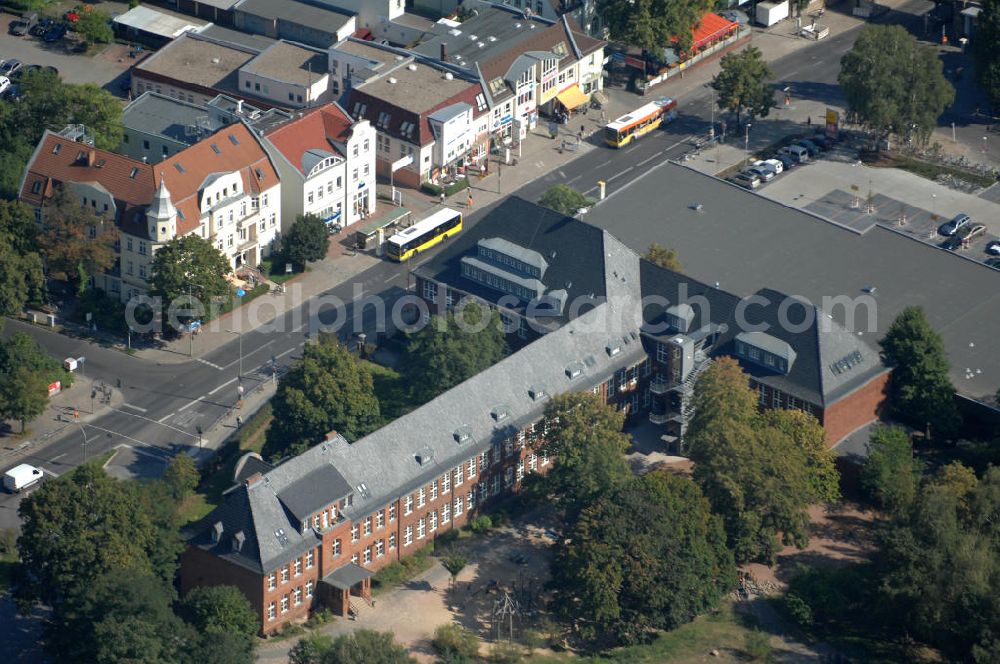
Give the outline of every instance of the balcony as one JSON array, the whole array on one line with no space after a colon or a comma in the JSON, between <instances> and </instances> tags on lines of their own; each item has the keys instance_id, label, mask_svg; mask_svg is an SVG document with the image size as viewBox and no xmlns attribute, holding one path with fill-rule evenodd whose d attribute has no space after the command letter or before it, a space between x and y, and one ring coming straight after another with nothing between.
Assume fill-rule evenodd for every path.
<instances>
[{"instance_id":1,"label":"balcony","mask_svg":"<svg viewBox=\"0 0 1000 664\"><path fill-rule=\"evenodd\" d=\"M665 424L670 421L672 418L676 417L676 414L670 413L658 413L651 410L649 414L649 419L651 423L659 425Z\"/></svg>"},{"instance_id":2,"label":"balcony","mask_svg":"<svg viewBox=\"0 0 1000 664\"><path fill-rule=\"evenodd\" d=\"M657 395L661 395L665 394L669 391L671 386L670 381L661 375L655 375L649 385L650 393Z\"/></svg>"}]
</instances>

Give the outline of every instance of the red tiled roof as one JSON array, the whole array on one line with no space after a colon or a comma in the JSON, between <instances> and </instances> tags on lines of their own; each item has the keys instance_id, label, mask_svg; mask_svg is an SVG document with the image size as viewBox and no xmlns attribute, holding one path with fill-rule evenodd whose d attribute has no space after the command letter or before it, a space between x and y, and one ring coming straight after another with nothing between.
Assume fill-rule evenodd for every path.
<instances>
[{"instance_id":1,"label":"red tiled roof","mask_svg":"<svg viewBox=\"0 0 1000 664\"><path fill-rule=\"evenodd\" d=\"M110 192L118 208L117 224L126 232L140 236L146 236L144 210L152 201L161 176L165 179L174 205L183 215L177 222L177 232L180 236L197 228L200 218L197 192L208 175L218 172L241 172L245 189L251 191L266 190L278 182L276 171L255 136L243 124L232 124L202 141L155 165L147 164L116 153L98 149L46 132L29 166L19 197L29 204L38 205L53 195L55 186L66 182L97 183ZM174 165L182 164L183 172Z\"/></svg>"},{"instance_id":2,"label":"red tiled roof","mask_svg":"<svg viewBox=\"0 0 1000 664\"><path fill-rule=\"evenodd\" d=\"M721 37L726 33L738 29L738 24L728 20L714 13L706 13L693 30L693 45L692 49L696 49L700 48L709 42Z\"/></svg>"},{"instance_id":3,"label":"red tiled roof","mask_svg":"<svg viewBox=\"0 0 1000 664\"><path fill-rule=\"evenodd\" d=\"M302 156L309 150L314 149L330 151L344 155L336 143L345 143L353 125L352 119L337 105L332 103L310 111L299 118L278 126L267 134L267 138L285 157L295 168L304 173Z\"/></svg>"}]
</instances>

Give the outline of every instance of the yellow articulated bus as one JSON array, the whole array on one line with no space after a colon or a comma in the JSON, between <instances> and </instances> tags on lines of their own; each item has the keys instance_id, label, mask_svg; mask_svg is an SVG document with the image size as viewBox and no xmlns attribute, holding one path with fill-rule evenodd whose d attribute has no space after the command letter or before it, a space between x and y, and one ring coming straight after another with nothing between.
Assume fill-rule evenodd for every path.
<instances>
[{"instance_id":1,"label":"yellow articulated bus","mask_svg":"<svg viewBox=\"0 0 1000 664\"><path fill-rule=\"evenodd\" d=\"M406 261L421 251L426 250L462 231L463 216L460 212L448 208L444 208L396 234L389 238L387 242L387 256L396 261Z\"/></svg>"},{"instance_id":2,"label":"yellow articulated bus","mask_svg":"<svg viewBox=\"0 0 1000 664\"><path fill-rule=\"evenodd\" d=\"M605 140L608 145L617 148L621 148L642 136L653 131L666 122L673 120L676 116L676 101L670 98L663 97L609 123L605 129Z\"/></svg>"}]
</instances>

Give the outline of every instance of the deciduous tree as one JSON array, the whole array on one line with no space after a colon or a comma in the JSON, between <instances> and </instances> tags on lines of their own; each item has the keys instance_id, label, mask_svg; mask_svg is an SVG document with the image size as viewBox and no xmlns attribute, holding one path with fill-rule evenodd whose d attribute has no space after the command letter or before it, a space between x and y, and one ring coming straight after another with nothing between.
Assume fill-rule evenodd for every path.
<instances>
[{"instance_id":1,"label":"deciduous tree","mask_svg":"<svg viewBox=\"0 0 1000 664\"><path fill-rule=\"evenodd\" d=\"M186 235L171 240L158 250L153 259L149 281L152 293L162 298L165 311L172 305L179 306L178 313L187 312L180 319L198 319L207 313L207 305L215 298L233 294L233 287L225 278L232 270L228 258L206 240L194 235Z\"/></svg>"},{"instance_id":2,"label":"deciduous tree","mask_svg":"<svg viewBox=\"0 0 1000 664\"><path fill-rule=\"evenodd\" d=\"M712 514L707 500L689 479L657 471L628 479L587 506L556 548L556 555L552 569L557 593L555 605L564 618L575 622L586 637L625 643L639 641L654 629L673 629L716 605L726 590L735 584L735 570L731 553L727 549L721 520Z\"/></svg>"},{"instance_id":3,"label":"deciduous tree","mask_svg":"<svg viewBox=\"0 0 1000 664\"><path fill-rule=\"evenodd\" d=\"M200 480L200 474L194 460L188 454L177 454L172 458L165 471L163 478L176 501L182 500L194 491Z\"/></svg>"},{"instance_id":4,"label":"deciduous tree","mask_svg":"<svg viewBox=\"0 0 1000 664\"><path fill-rule=\"evenodd\" d=\"M675 37L677 45L684 50L690 49L693 41L693 30L713 5L713 0L686 1L682 0L598 0L598 10L610 32L611 38L640 48L644 51L655 52L670 45Z\"/></svg>"},{"instance_id":5,"label":"deciduous tree","mask_svg":"<svg viewBox=\"0 0 1000 664\"><path fill-rule=\"evenodd\" d=\"M74 284L82 289L90 278L113 266L116 258L114 248L117 232L114 221L97 216L91 208L84 206L65 189L60 188L52 202L45 206L44 230L38 237L38 244L51 276Z\"/></svg>"},{"instance_id":6,"label":"deciduous tree","mask_svg":"<svg viewBox=\"0 0 1000 664\"><path fill-rule=\"evenodd\" d=\"M88 42L105 44L114 41L114 33L111 27L111 17L107 12L92 8L88 11L85 7L79 14L79 19L73 27L74 31L80 34Z\"/></svg>"},{"instance_id":7,"label":"deciduous tree","mask_svg":"<svg viewBox=\"0 0 1000 664\"><path fill-rule=\"evenodd\" d=\"M491 366L503 358L506 352L506 342L498 314L490 308L468 300L462 300L455 309L442 316L433 316L428 324L408 337L406 374L412 387L414 401L423 403Z\"/></svg>"},{"instance_id":8,"label":"deciduous tree","mask_svg":"<svg viewBox=\"0 0 1000 664\"><path fill-rule=\"evenodd\" d=\"M649 247L647 251L643 256L644 259L664 268L675 272L682 273L683 269L675 249L665 247L654 241Z\"/></svg>"},{"instance_id":9,"label":"deciduous tree","mask_svg":"<svg viewBox=\"0 0 1000 664\"><path fill-rule=\"evenodd\" d=\"M241 636L250 643L252 651L254 639L260 628L259 618L241 591L234 586L222 585L197 588L189 592L182 600L179 611L181 617L203 634L227 634Z\"/></svg>"},{"instance_id":10,"label":"deciduous tree","mask_svg":"<svg viewBox=\"0 0 1000 664\"><path fill-rule=\"evenodd\" d=\"M549 188L538 201L539 205L553 210L567 216L576 216L580 209L593 205L593 201L569 186L561 184L556 184Z\"/></svg>"},{"instance_id":11,"label":"deciduous tree","mask_svg":"<svg viewBox=\"0 0 1000 664\"><path fill-rule=\"evenodd\" d=\"M268 430L264 453L269 458L279 458L287 454L296 454L321 441L327 433L335 430L350 441L357 440L376 428L381 421L379 401L375 395L372 374L333 336L321 335L316 343L307 344L304 348L303 356L280 381L273 403L275 412L282 414L273 420Z\"/></svg>"},{"instance_id":12,"label":"deciduous tree","mask_svg":"<svg viewBox=\"0 0 1000 664\"><path fill-rule=\"evenodd\" d=\"M805 510L810 504L836 495L836 484L829 456L814 425L796 415L759 415L756 406L756 397L735 359L720 358L700 376L695 386L694 411L686 436L695 465L694 477L711 503L714 511L723 518L731 547L738 562L757 561L772 563L782 543L804 547L808 541L808 516Z\"/></svg>"},{"instance_id":13,"label":"deciduous tree","mask_svg":"<svg viewBox=\"0 0 1000 664\"><path fill-rule=\"evenodd\" d=\"M920 476L920 466L913 456L912 442L904 429L897 427L879 427L871 433L867 448L867 455L863 465L860 478L862 486L871 498L890 513L899 513L907 509L916 497Z\"/></svg>"},{"instance_id":14,"label":"deciduous tree","mask_svg":"<svg viewBox=\"0 0 1000 664\"><path fill-rule=\"evenodd\" d=\"M391 632L378 632L370 630L359 630L351 634L339 636L328 645L321 639L303 639L295 649L295 657L291 660L297 664L356 664L360 662L367 664L415 664L416 660L409 656L404 648L396 642ZM307 646L300 648L304 642Z\"/></svg>"},{"instance_id":15,"label":"deciduous tree","mask_svg":"<svg viewBox=\"0 0 1000 664\"><path fill-rule=\"evenodd\" d=\"M749 46L741 51L724 55L721 61L721 71L713 79L711 85L718 93L717 102L720 107L736 113L738 123L743 112L747 112L750 117L766 117L774 103L774 89L769 80L773 75L760 50L753 46Z\"/></svg>"},{"instance_id":16,"label":"deciduous tree","mask_svg":"<svg viewBox=\"0 0 1000 664\"><path fill-rule=\"evenodd\" d=\"M988 96L991 106L995 109L1000 109L1000 51L997 47L1000 42L1000 0L984 0L981 4L982 12L975 18L975 33L972 42L973 53L975 57L977 78L982 89Z\"/></svg>"},{"instance_id":17,"label":"deciduous tree","mask_svg":"<svg viewBox=\"0 0 1000 664\"><path fill-rule=\"evenodd\" d=\"M623 432L624 415L588 392L562 394L553 398L546 407L545 418L549 428L543 443L546 450L556 461L546 478L544 486L557 508L562 512L565 523L573 523L580 512L603 494L614 489L631 478L631 471L624 457L630 443L629 437Z\"/></svg>"},{"instance_id":18,"label":"deciduous tree","mask_svg":"<svg viewBox=\"0 0 1000 664\"><path fill-rule=\"evenodd\" d=\"M26 367L21 367L12 374L4 374L0 380L0 419L15 419L20 422L22 434L26 429L26 422L34 419L43 413L48 404L48 382L44 377Z\"/></svg>"},{"instance_id":19,"label":"deciduous tree","mask_svg":"<svg viewBox=\"0 0 1000 664\"><path fill-rule=\"evenodd\" d=\"M941 336L931 328L921 307L912 306L905 309L898 315L880 343L886 361L893 369L890 385L890 403L897 416L921 430L929 426L931 435L946 437L954 434L962 421L954 398L955 390L948 376L949 366Z\"/></svg>"},{"instance_id":20,"label":"deciduous tree","mask_svg":"<svg viewBox=\"0 0 1000 664\"><path fill-rule=\"evenodd\" d=\"M320 260L325 257L329 247L329 233L326 225L318 216L311 214L297 216L295 222L282 238L282 255L299 268L304 269L307 262Z\"/></svg>"},{"instance_id":21,"label":"deciduous tree","mask_svg":"<svg viewBox=\"0 0 1000 664\"><path fill-rule=\"evenodd\" d=\"M934 47L920 43L902 26L894 25L866 26L850 51L842 57L838 82L846 97L849 118L864 125L883 139L891 135L914 136L922 142L926 142L946 107L954 102L955 90L942 73L942 64Z\"/></svg>"}]
</instances>

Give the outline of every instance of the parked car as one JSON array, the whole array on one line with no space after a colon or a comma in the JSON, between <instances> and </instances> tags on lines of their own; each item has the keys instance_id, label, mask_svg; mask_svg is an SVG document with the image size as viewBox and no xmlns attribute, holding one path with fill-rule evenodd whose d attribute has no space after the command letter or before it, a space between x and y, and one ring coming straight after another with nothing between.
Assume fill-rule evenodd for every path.
<instances>
[{"instance_id":1,"label":"parked car","mask_svg":"<svg viewBox=\"0 0 1000 664\"><path fill-rule=\"evenodd\" d=\"M46 31L43 37L43 42L52 43L62 40L65 36L68 30L67 25L60 23L55 24Z\"/></svg>"},{"instance_id":2,"label":"parked car","mask_svg":"<svg viewBox=\"0 0 1000 664\"><path fill-rule=\"evenodd\" d=\"M808 138L809 141L813 142L823 150L828 150L833 146L832 141L826 136L822 134L817 134Z\"/></svg>"},{"instance_id":3,"label":"parked car","mask_svg":"<svg viewBox=\"0 0 1000 664\"><path fill-rule=\"evenodd\" d=\"M978 236L985 233L986 227L981 224L974 225L966 224L955 233L942 243L942 247L953 251L965 246Z\"/></svg>"},{"instance_id":4,"label":"parked car","mask_svg":"<svg viewBox=\"0 0 1000 664\"><path fill-rule=\"evenodd\" d=\"M799 164L807 162L809 159L809 152L805 147L796 144L795 144L780 148L779 153L788 155Z\"/></svg>"},{"instance_id":5,"label":"parked car","mask_svg":"<svg viewBox=\"0 0 1000 664\"><path fill-rule=\"evenodd\" d=\"M996 256L1000 256L1000 240L993 240L987 244L985 249L986 253Z\"/></svg>"},{"instance_id":6,"label":"parked car","mask_svg":"<svg viewBox=\"0 0 1000 664\"><path fill-rule=\"evenodd\" d=\"M770 182L778 173L777 169L766 162L760 161L755 161L747 170L752 171L758 175L763 182Z\"/></svg>"},{"instance_id":7,"label":"parked car","mask_svg":"<svg viewBox=\"0 0 1000 664\"><path fill-rule=\"evenodd\" d=\"M739 186L752 190L758 188L762 182L759 177L751 173L743 172L731 178L731 181Z\"/></svg>"},{"instance_id":8,"label":"parked car","mask_svg":"<svg viewBox=\"0 0 1000 664\"><path fill-rule=\"evenodd\" d=\"M756 175L763 182L769 182L776 176L776 172L770 167L765 165L761 162L761 165L754 165L746 169L746 172Z\"/></svg>"},{"instance_id":9,"label":"parked car","mask_svg":"<svg viewBox=\"0 0 1000 664\"><path fill-rule=\"evenodd\" d=\"M10 23L9 33L16 36L26 36L38 22L38 17L36 13L29 13Z\"/></svg>"},{"instance_id":10,"label":"parked car","mask_svg":"<svg viewBox=\"0 0 1000 664\"><path fill-rule=\"evenodd\" d=\"M1000 270L1000 258L991 258L987 260L984 263L988 266Z\"/></svg>"},{"instance_id":11,"label":"parked car","mask_svg":"<svg viewBox=\"0 0 1000 664\"><path fill-rule=\"evenodd\" d=\"M0 95L6 94L11 87L12 83L8 77L4 76L0 76Z\"/></svg>"},{"instance_id":12,"label":"parked car","mask_svg":"<svg viewBox=\"0 0 1000 664\"><path fill-rule=\"evenodd\" d=\"M796 162L791 156L787 154L779 153L775 157L783 166L785 170L789 170L795 166Z\"/></svg>"},{"instance_id":13,"label":"parked car","mask_svg":"<svg viewBox=\"0 0 1000 664\"><path fill-rule=\"evenodd\" d=\"M768 159L762 162L769 165L775 170L776 174L781 174L784 170L784 166L783 162L778 159L771 158L773 159Z\"/></svg>"},{"instance_id":14,"label":"parked car","mask_svg":"<svg viewBox=\"0 0 1000 664\"><path fill-rule=\"evenodd\" d=\"M737 10L726 10L718 12L718 15L733 23L737 23L741 26L747 26L749 23L749 19L748 15L741 11Z\"/></svg>"},{"instance_id":15,"label":"parked car","mask_svg":"<svg viewBox=\"0 0 1000 664\"><path fill-rule=\"evenodd\" d=\"M38 37L43 37L47 31L51 28L54 22L51 18L43 18L32 28L30 29L29 34Z\"/></svg>"},{"instance_id":16,"label":"parked car","mask_svg":"<svg viewBox=\"0 0 1000 664\"><path fill-rule=\"evenodd\" d=\"M940 234L946 236L953 236L963 227L971 223L971 217L968 215L963 213L957 215L951 220L942 225L939 229Z\"/></svg>"},{"instance_id":17,"label":"parked car","mask_svg":"<svg viewBox=\"0 0 1000 664\"><path fill-rule=\"evenodd\" d=\"M0 74L8 77L12 77L21 69L23 65L21 61L16 59L12 59L3 62L0 66Z\"/></svg>"},{"instance_id":18,"label":"parked car","mask_svg":"<svg viewBox=\"0 0 1000 664\"><path fill-rule=\"evenodd\" d=\"M814 157L820 154L821 150L817 144L807 139L802 139L796 142L799 146L800 145L805 148L808 152L810 157Z\"/></svg>"}]
</instances>

